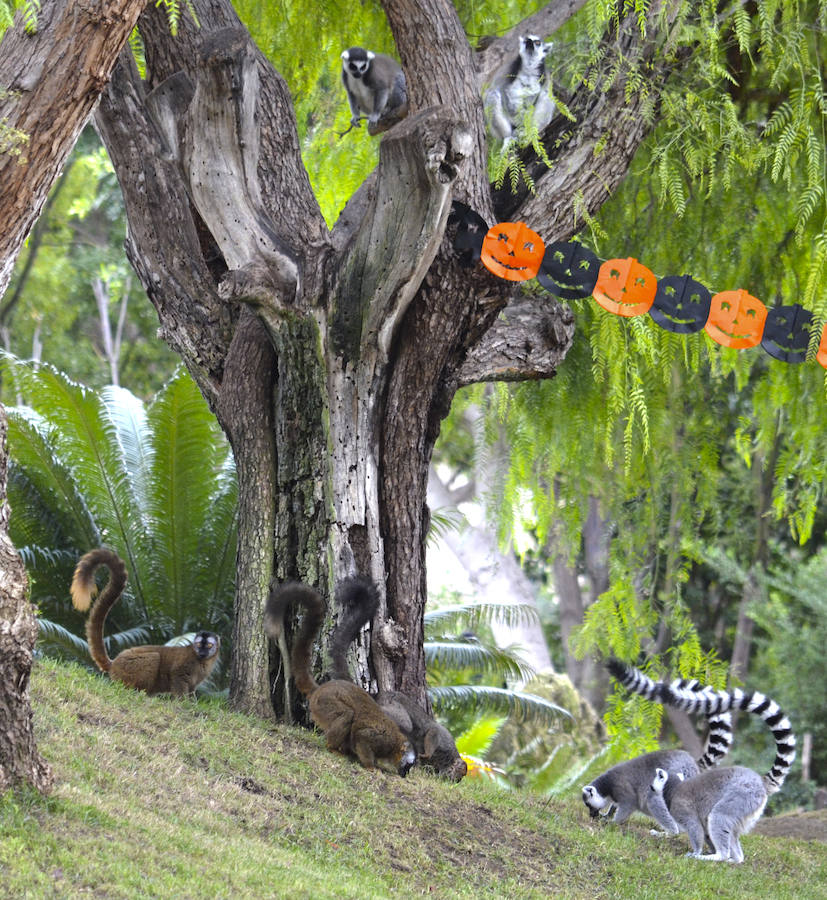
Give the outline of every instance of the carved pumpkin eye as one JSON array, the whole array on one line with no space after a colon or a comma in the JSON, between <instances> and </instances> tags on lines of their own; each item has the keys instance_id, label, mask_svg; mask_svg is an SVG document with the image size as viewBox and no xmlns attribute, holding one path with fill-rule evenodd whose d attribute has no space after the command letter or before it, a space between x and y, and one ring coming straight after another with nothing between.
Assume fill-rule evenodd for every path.
<instances>
[{"instance_id":1,"label":"carved pumpkin eye","mask_svg":"<svg viewBox=\"0 0 827 900\"><path fill-rule=\"evenodd\" d=\"M805 360L809 344L813 315L799 304L788 306L775 307L768 312L761 342L762 348L772 357L788 363L800 363Z\"/></svg>"},{"instance_id":2,"label":"carved pumpkin eye","mask_svg":"<svg viewBox=\"0 0 827 900\"><path fill-rule=\"evenodd\" d=\"M516 223L497 223L489 230L483 240L481 255L481 262L494 274L507 280L516 281L528 280L537 276L545 251L545 246L540 236L530 229L522 222Z\"/></svg>"},{"instance_id":3,"label":"carved pumpkin eye","mask_svg":"<svg viewBox=\"0 0 827 900\"><path fill-rule=\"evenodd\" d=\"M653 302L657 288L657 280L653 272L633 258L607 260L600 268L593 295L597 303L610 312L625 317L637 316L648 312Z\"/></svg>"},{"instance_id":4,"label":"carved pumpkin eye","mask_svg":"<svg viewBox=\"0 0 827 900\"><path fill-rule=\"evenodd\" d=\"M712 296L709 315L705 329L712 339L723 346L739 349L757 346L761 341L767 314L767 308L761 301L744 290L723 291Z\"/></svg>"}]
</instances>

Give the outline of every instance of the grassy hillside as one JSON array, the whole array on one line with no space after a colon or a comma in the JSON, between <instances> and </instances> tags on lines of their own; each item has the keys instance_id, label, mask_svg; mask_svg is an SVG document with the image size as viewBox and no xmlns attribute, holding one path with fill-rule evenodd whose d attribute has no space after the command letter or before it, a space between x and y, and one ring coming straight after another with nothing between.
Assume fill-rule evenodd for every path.
<instances>
[{"instance_id":1,"label":"grassy hillside","mask_svg":"<svg viewBox=\"0 0 827 900\"><path fill-rule=\"evenodd\" d=\"M746 862L739 867L684 859L686 836L660 841L650 837L644 818L620 828L591 824L577 794L562 800L505 792L477 780L447 785L415 769L407 779L363 770L357 764L326 752L318 735L229 713L220 703L147 698L71 666L42 662L35 668L32 690L40 749L56 770L56 788L46 800L32 793L0 798L0 897L19 898L312 898L460 897L475 898L767 898L800 900L827 896L827 847L820 843L754 836L744 839Z\"/></svg>"}]
</instances>

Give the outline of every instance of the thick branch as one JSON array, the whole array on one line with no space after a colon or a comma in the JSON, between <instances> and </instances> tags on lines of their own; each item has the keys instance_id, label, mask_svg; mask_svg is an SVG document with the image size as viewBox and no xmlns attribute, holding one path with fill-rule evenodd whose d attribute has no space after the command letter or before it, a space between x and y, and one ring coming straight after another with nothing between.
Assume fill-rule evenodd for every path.
<instances>
[{"instance_id":1,"label":"thick branch","mask_svg":"<svg viewBox=\"0 0 827 900\"><path fill-rule=\"evenodd\" d=\"M201 45L202 68L192 90L188 78L181 72L164 81L148 99L175 159L181 164L193 203L219 248L230 271L222 283L222 296L253 296L273 302L276 294L282 303L292 302L299 286L299 267L296 259L276 234L276 229L263 208L258 177L260 131L255 114L259 93L259 65L245 30L228 28L210 34Z\"/></svg>"},{"instance_id":2,"label":"thick branch","mask_svg":"<svg viewBox=\"0 0 827 900\"><path fill-rule=\"evenodd\" d=\"M18 144L20 155L0 151L0 219L4 224L0 232L0 297L8 285L14 262L91 110L106 85L119 54L147 0L68 0L43 4L39 10L37 30L32 35L25 32L21 14L0 41L0 88L11 92L5 98L0 93L0 122L21 133L25 143Z\"/></svg>"},{"instance_id":3,"label":"thick branch","mask_svg":"<svg viewBox=\"0 0 827 900\"><path fill-rule=\"evenodd\" d=\"M351 358L362 355L357 343L377 343L381 358L386 360L392 335L437 252L450 206L450 189L471 148L471 137L466 126L444 110L426 110L407 119L389 132L382 142L376 190L352 243L339 263L340 274L333 315L333 341L339 351Z\"/></svg>"},{"instance_id":4,"label":"thick branch","mask_svg":"<svg viewBox=\"0 0 827 900\"><path fill-rule=\"evenodd\" d=\"M491 207L487 176L485 132L482 105L472 51L454 6L449 0L384 0L383 4L405 72L411 113L434 106L442 106L452 110L457 119L467 123L472 139L468 153L469 165L464 168L454 190L454 196L469 202L485 216Z\"/></svg>"},{"instance_id":5,"label":"thick branch","mask_svg":"<svg viewBox=\"0 0 827 900\"><path fill-rule=\"evenodd\" d=\"M574 316L570 308L560 303L550 295L519 295L511 300L482 338L469 352L459 372L459 386L486 381L521 381L553 377L571 345L574 333Z\"/></svg>"}]
</instances>

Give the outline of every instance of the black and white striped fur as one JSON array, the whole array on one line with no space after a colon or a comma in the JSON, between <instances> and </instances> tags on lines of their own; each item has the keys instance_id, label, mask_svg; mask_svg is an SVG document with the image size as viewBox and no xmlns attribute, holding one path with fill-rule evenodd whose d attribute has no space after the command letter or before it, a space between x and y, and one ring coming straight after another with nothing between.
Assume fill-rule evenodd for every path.
<instances>
[{"instance_id":1,"label":"black and white striped fur","mask_svg":"<svg viewBox=\"0 0 827 900\"><path fill-rule=\"evenodd\" d=\"M628 688L647 697L688 712L715 715L742 709L759 716L770 728L776 743L776 755L770 771L764 777L744 766L723 767L702 772L690 780L680 781L660 766L652 781L649 810L668 833L687 832L692 847L691 856L708 860L742 862L744 857L739 836L748 832L759 819L770 795L780 790L795 758L795 737L789 720L775 701L759 692L746 692L740 689L720 691L679 680L670 683L654 682L638 670L613 660L609 670ZM703 855L705 832L709 837L715 853Z\"/></svg>"},{"instance_id":2,"label":"black and white striped fur","mask_svg":"<svg viewBox=\"0 0 827 900\"><path fill-rule=\"evenodd\" d=\"M599 815L608 816L614 807L613 823L620 824L625 822L633 812L638 811L652 816L649 806L652 779L658 769L666 770L674 779L690 779L696 777L702 769L712 766L727 754L732 741L731 715L727 712L709 716L709 731L703 754L697 761L685 750L657 750L615 765L582 788L582 799L593 819Z\"/></svg>"}]
</instances>

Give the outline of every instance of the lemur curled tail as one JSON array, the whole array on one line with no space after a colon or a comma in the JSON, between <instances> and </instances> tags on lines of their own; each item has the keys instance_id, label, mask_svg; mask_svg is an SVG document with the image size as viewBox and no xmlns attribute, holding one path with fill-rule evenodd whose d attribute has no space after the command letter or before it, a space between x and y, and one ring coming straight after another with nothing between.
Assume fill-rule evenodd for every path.
<instances>
[{"instance_id":1,"label":"lemur curled tail","mask_svg":"<svg viewBox=\"0 0 827 900\"><path fill-rule=\"evenodd\" d=\"M614 806L613 821L618 824L625 822L633 812L638 811L654 816L650 808L652 779L657 768L663 769L673 779L690 779L714 765L727 754L732 742L732 725L730 712L716 712L708 716L708 733L705 747L697 762L687 751L680 749L657 750L615 765L582 788L582 798L592 818L609 815ZM625 686L651 700L661 702L664 685L653 681L637 670L613 660L608 665L612 674ZM681 682L689 687L697 682Z\"/></svg>"},{"instance_id":2,"label":"lemur curled tail","mask_svg":"<svg viewBox=\"0 0 827 900\"><path fill-rule=\"evenodd\" d=\"M691 679L674 680L671 684L654 681L638 669L615 659L610 659L607 664L610 674L622 685L631 692L639 694L646 699L663 704L675 706L691 713L706 712L709 719L709 731L704 752L697 762L700 769L710 768L727 755L733 740L731 718L728 709L718 708L706 711L672 702L672 695L668 691L692 691L699 687L697 680Z\"/></svg>"},{"instance_id":3,"label":"lemur curled tail","mask_svg":"<svg viewBox=\"0 0 827 900\"><path fill-rule=\"evenodd\" d=\"M742 862L744 857L739 836L748 832L760 817L770 795L780 790L795 758L795 739L790 722L777 703L760 692L722 691L681 681L671 683L653 682L640 672L622 663L613 662L613 673L626 685L645 694L655 691L660 701L690 713L725 714L734 709L746 710L758 716L770 727L776 744L776 755L770 771L763 776L746 767L737 766L709 769L686 781L673 778L661 768L657 769L651 784L650 811L668 833L687 832L692 846L691 856L708 860ZM706 832L715 852L707 855L702 854Z\"/></svg>"},{"instance_id":4,"label":"lemur curled tail","mask_svg":"<svg viewBox=\"0 0 827 900\"><path fill-rule=\"evenodd\" d=\"M411 697L396 691L380 691L375 698L376 702L408 738L416 751L419 763L447 779L458 782L467 774L467 765L460 755L449 731L437 721ZM352 576L342 581L336 588L336 604L339 610L339 620L332 636L330 648L333 676L338 679L351 680L346 658L348 649L366 623L374 617L379 607L379 592L371 579L361 576Z\"/></svg>"},{"instance_id":5,"label":"lemur curled tail","mask_svg":"<svg viewBox=\"0 0 827 900\"><path fill-rule=\"evenodd\" d=\"M221 641L216 633L205 631L198 632L191 643L185 646L145 645L128 648L113 659L109 658L103 638L104 624L109 611L121 595L127 581L127 573L125 565L116 552L105 548L99 548L86 553L77 564L70 589L73 605L81 612L87 611L97 590L93 575L100 565L109 567L110 575L105 587L93 606L86 623L86 632L92 658L99 668L113 679L149 694L170 693L178 697L193 693L197 685L207 677L216 663Z\"/></svg>"},{"instance_id":6,"label":"lemur curled tail","mask_svg":"<svg viewBox=\"0 0 827 900\"><path fill-rule=\"evenodd\" d=\"M289 582L272 589L265 608L264 627L268 635L277 642L282 634L284 616L288 607L295 604L304 608L305 614L294 642L291 661L294 680L301 693L308 698L311 718L324 733L328 748L332 751L355 756L366 769L378 767L396 770L403 778L417 759L411 745L393 721L380 708L367 692L346 677L319 684L314 677L311 668L311 650L324 618L324 604L318 592L306 584Z\"/></svg>"}]
</instances>

